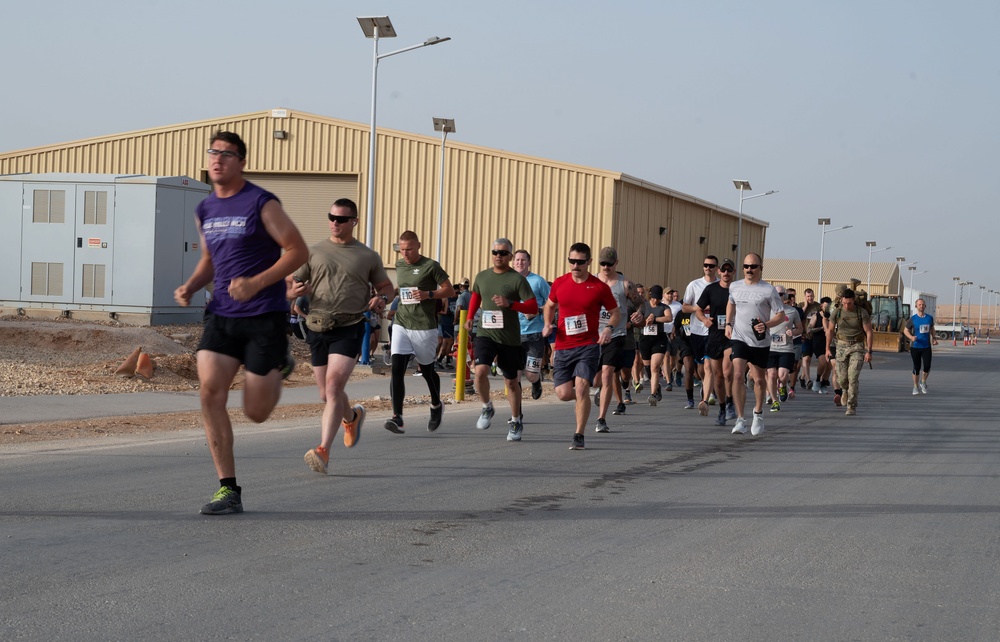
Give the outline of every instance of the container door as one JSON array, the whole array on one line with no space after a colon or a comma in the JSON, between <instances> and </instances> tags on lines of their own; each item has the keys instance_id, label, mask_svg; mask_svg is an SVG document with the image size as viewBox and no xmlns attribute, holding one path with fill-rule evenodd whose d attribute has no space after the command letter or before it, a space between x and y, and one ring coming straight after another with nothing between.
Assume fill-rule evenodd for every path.
<instances>
[{"instance_id":1,"label":"container door","mask_svg":"<svg viewBox=\"0 0 1000 642\"><path fill-rule=\"evenodd\" d=\"M60 184L25 183L22 191L23 243L21 281L21 299L27 302L70 303L73 299L73 281L76 219L75 212L76 202L74 185Z\"/></svg>"},{"instance_id":2,"label":"container door","mask_svg":"<svg viewBox=\"0 0 1000 642\"><path fill-rule=\"evenodd\" d=\"M91 185L78 185L76 189L76 218L73 302L81 305L94 304L110 304L112 300L112 267L115 193L113 186Z\"/></svg>"}]
</instances>

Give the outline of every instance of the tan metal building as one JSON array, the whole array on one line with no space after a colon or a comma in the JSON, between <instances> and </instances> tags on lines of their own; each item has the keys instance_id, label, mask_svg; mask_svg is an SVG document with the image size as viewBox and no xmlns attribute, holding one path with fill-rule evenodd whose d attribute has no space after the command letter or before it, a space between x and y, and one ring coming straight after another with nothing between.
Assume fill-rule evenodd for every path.
<instances>
[{"instance_id":1,"label":"tan metal building","mask_svg":"<svg viewBox=\"0 0 1000 642\"><path fill-rule=\"evenodd\" d=\"M701 274L700 263L706 253L728 258L735 252L738 218L736 211L621 173L541 159L449 140L447 144L441 262L455 281L488 267L491 241L503 235L532 253L534 270L551 280L567 271L565 255L572 242L586 241L596 253L604 245L614 245L622 256L619 269L636 281L680 288ZM0 154L0 174L58 172L187 176L208 182L206 150L212 131L233 130L248 143L247 178L276 193L310 244L329 236L326 213L335 199L346 196L358 203L362 222L356 234L365 239L369 126L283 108L106 136ZM440 171L440 138L378 129L374 245L389 267L395 264L393 245L402 231L412 229L421 237L424 254L434 257ZM763 254L767 222L743 216L744 250Z\"/></svg>"},{"instance_id":2,"label":"tan metal building","mask_svg":"<svg viewBox=\"0 0 1000 642\"><path fill-rule=\"evenodd\" d=\"M799 294L798 299L800 303L804 300L802 293L806 288L812 288L816 293L817 300L824 296L834 297L836 285L847 283L854 277L862 282L861 288L873 295L890 294L899 295L901 291L898 264L894 262L871 262L871 285L869 290L867 261L837 261L823 260L823 284L821 293L817 290L819 277L819 260L807 260L768 258L764 260L763 279L775 285L795 288Z\"/></svg>"}]
</instances>

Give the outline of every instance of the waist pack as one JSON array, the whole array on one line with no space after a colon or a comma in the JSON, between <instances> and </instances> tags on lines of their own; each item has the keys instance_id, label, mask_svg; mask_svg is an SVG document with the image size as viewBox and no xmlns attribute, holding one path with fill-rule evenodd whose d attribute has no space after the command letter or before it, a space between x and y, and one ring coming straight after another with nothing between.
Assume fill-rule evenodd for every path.
<instances>
[{"instance_id":1,"label":"waist pack","mask_svg":"<svg viewBox=\"0 0 1000 642\"><path fill-rule=\"evenodd\" d=\"M344 327L356 324L364 318L363 314L336 314L320 312L310 312L306 317L306 325L312 332L327 332L339 327Z\"/></svg>"}]
</instances>

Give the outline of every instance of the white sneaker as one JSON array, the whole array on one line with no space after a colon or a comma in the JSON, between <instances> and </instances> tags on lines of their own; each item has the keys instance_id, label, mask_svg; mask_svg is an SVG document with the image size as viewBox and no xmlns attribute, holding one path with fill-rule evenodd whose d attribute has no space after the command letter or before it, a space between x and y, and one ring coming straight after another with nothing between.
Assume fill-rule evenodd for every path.
<instances>
[{"instance_id":1,"label":"white sneaker","mask_svg":"<svg viewBox=\"0 0 1000 642\"><path fill-rule=\"evenodd\" d=\"M738 417L731 434L746 434L747 430L745 423L745 419L741 417Z\"/></svg>"},{"instance_id":2,"label":"white sneaker","mask_svg":"<svg viewBox=\"0 0 1000 642\"><path fill-rule=\"evenodd\" d=\"M920 392L923 394L927 394L927 386L926 382L922 382L919 384Z\"/></svg>"},{"instance_id":3,"label":"white sneaker","mask_svg":"<svg viewBox=\"0 0 1000 642\"><path fill-rule=\"evenodd\" d=\"M482 408L481 415L477 421L476 428L482 430L488 429L490 427L491 421L494 415L494 410L491 402Z\"/></svg>"},{"instance_id":4,"label":"white sneaker","mask_svg":"<svg viewBox=\"0 0 1000 642\"><path fill-rule=\"evenodd\" d=\"M755 412L751 428L751 435L756 436L760 435L765 430L763 418L763 415Z\"/></svg>"},{"instance_id":5,"label":"white sneaker","mask_svg":"<svg viewBox=\"0 0 1000 642\"><path fill-rule=\"evenodd\" d=\"M912 391L912 395L915 396L919 395L920 393L920 391L918 387L916 386L914 386Z\"/></svg>"},{"instance_id":6,"label":"white sneaker","mask_svg":"<svg viewBox=\"0 0 1000 642\"><path fill-rule=\"evenodd\" d=\"M813 384L812 389L813 392L820 393L821 389L821 386L819 381L815 381Z\"/></svg>"}]
</instances>

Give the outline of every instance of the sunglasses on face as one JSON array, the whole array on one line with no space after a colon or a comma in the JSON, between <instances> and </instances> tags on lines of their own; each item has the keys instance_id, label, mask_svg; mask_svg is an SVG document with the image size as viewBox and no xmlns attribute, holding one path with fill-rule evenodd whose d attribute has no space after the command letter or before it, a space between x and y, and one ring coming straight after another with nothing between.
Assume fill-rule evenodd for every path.
<instances>
[{"instance_id":1,"label":"sunglasses on face","mask_svg":"<svg viewBox=\"0 0 1000 642\"><path fill-rule=\"evenodd\" d=\"M339 216L328 213L328 217L330 221L339 224L344 224L357 218L353 216Z\"/></svg>"},{"instance_id":2,"label":"sunglasses on face","mask_svg":"<svg viewBox=\"0 0 1000 642\"><path fill-rule=\"evenodd\" d=\"M717 268L718 267L717 264L710 264L706 263L702 265L704 268L713 269Z\"/></svg>"},{"instance_id":3,"label":"sunglasses on face","mask_svg":"<svg viewBox=\"0 0 1000 642\"><path fill-rule=\"evenodd\" d=\"M588 261L588 259L580 259L568 258L569 263L570 263L575 266L580 266L585 265Z\"/></svg>"},{"instance_id":4,"label":"sunglasses on face","mask_svg":"<svg viewBox=\"0 0 1000 642\"><path fill-rule=\"evenodd\" d=\"M241 158L239 154L235 152L228 150L221 150L212 148L207 150L207 154L210 156L220 156L225 159Z\"/></svg>"},{"instance_id":5,"label":"sunglasses on face","mask_svg":"<svg viewBox=\"0 0 1000 642\"><path fill-rule=\"evenodd\" d=\"M744 264L743 267L744 270L754 270L759 268L761 264Z\"/></svg>"},{"instance_id":6,"label":"sunglasses on face","mask_svg":"<svg viewBox=\"0 0 1000 642\"><path fill-rule=\"evenodd\" d=\"M720 268L720 272L724 272L726 273L735 271L733 267L727 265Z\"/></svg>"},{"instance_id":7,"label":"sunglasses on face","mask_svg":"<svg viewBox=\"0 0 1000 642\"><path fill-rule=\"evenodd\" d=\"M614 265L614 263L610 262L600 262L600 266L605 267L613 267Z\"/></svg>"},{"instance_id":8,"label":"sunglasses on face","mask_svg":"<svg viewBox=\"0 0 1000 642\"><path fill-rule=\"evenodd\" d=\"M492 250L492 255L495 256L505 257L510 255L511 253L509 251L505 250Z\"/></svg>"}]
</instances>

